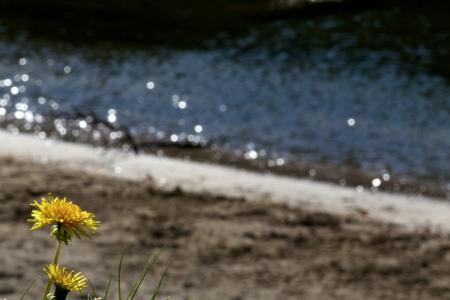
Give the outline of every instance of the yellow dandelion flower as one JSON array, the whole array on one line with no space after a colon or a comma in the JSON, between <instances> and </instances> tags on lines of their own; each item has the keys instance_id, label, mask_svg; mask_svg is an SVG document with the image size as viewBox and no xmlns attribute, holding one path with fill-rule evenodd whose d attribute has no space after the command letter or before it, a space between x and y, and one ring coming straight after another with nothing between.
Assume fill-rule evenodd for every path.
<instances>
[{"instance_id":1,"label":"yellow dandelion flower","mask_svg":"<svg viewBox=\"0 0 450 300\"><path fill-rule=\"evenodd\" d=\"M50 281L58 288L69 291L79 291L88 285L86 284L87 278L80 272L76 272L72 270L70 271L65 267L60 267L55 264L51 264L46 266L43 270L47 275Z\"/></svg>"},{"instance_id":2,"label":"yellow dandelion flower","mask_svg":"<svg viewBox=\"0 0 450 300\"><path fill-rule=\"evenodd\" d=\"M28 221L33 223L31 230L33 230L41 228L47 225L53 224L52 234L60 240L66 243L70 240L72 233L79 237L84 236L88 238L95 232L100 223L94 219L94 214L84 211L76 204L64 198L54 197L50 195L49 199L41 198L41 203L34 201L32 205L35 209L32 210L31 217Z\"/></svg>"}]
</instances>

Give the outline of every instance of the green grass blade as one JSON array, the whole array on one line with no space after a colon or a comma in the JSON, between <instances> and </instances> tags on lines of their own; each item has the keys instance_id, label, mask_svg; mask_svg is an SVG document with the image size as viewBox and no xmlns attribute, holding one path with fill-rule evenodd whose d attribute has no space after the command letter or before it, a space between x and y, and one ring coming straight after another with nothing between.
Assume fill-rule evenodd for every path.
<instances>
[{"instance_id":1,"label":"green grass blade","mask_svg":"<svg viewBox=\"0 0 450 300\"><path fill-rule=\"evenodd\" d=\"M29 291L36 281L37 279L35 278L27 287L23 293L20 298L20 300L23 300L26 295Z\"/></svg>"},{"instance_id":2,"label":"green grass blade","mask_svg":"<svg viewBox=\"0 0 450 300\"><path fill-rule=\"evenodd\" d=\"M98 297L97 296L95 289L90 280L86 280L88 281L88 284L92 292L94 297Z\"/></svg>"},{"instance_id":3,"label":"green grass blade","mask_svg":"<svg viewBox=\"0 0 450 300\"><path fill-rule=\"evenodd\" d=\"M107 300L107 298L109 291L112 280L112 274L110 274L110 275L107 287L105 291L105 293L102 299L105 300Z\"/></svg>"},{"instance_id":4,"label":"green grass blade","mask_svg":"<svg viewBox=\"0 0 450 300\"><path fill-rule=\"evenodd\" d=\"M133 300L138 291L141 284L144 279L150 270L146 265L144 269L138 277L133 284L131 289L130 290L129 294L128 294L126 299L129 300Z\"/></svg>"},{"instance_id":5,"label":"green grass blade","mask_svg":"<svg viewBox=\"0 0 450 300\"><path fill-rule=\"evenodd\" d=\"M160 255L161 255L161 251L155 255L151 255L146 265L143 270L134 283L127 297L127 300L133 300L137 293L140 287L140 286L150 270L152 269L155 264L158 260Z\"/></svg>"},{"instance_id":6,"label":"green grass blade","mask_svg":"<svg viewBox=\"0 0 450 300\"><path fill-rule=\"evenodd\" d=\"M167 276L167 273L171 265L171 262L166 268L163 273L159 281L157 286L156 286L152 296L151 300L156 300L156 298L162 285L162 284Z\"/></svg>"},{"instance_id":7,"label":"green grass blade","mask_svg":"<svg viewBox=\"0 0 450 300\"><path fill-rule=\"evenodd\" d=\"M131 287L130 291L129 291L126 299L129 300L132 293L136 288L139 282L139 280L143 275L144 274L146 269L147 269L147 263L144 268L136 279ZM146 260L148 263L153 256L153 254L150 254Z\"/></svg>"},{"instance_id":8,"label":"green grass blade","mask_svg":"<svg viewBox=\"0 0 450 300\"><path fill-rule=\"evenodd\" d=\"M126 300L128 300L133 299L137 292L142 281L143 281L147 274L150 270L148 267L148 265L146 265L139 275L133 283L131 288L127 296Z\"/></svg>"},{"instance_id":9,"label":"green grass blade","mask_svg":"<svg viewBox=\"0 0 450 300\"><path fill-rule=\"evenodd\" d=\"M122 300L121 282L121 274L123 258L123 253L120 258L118 272L118 294L119 300Z\"/></svg>"}]
</instances>

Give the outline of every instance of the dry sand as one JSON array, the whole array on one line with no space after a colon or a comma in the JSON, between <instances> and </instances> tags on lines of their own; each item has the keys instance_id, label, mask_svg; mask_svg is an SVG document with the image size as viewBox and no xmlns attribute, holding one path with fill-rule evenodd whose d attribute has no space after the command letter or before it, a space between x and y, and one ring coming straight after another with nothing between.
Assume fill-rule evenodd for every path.
<instances>
[{"instance_id":1,"label":"dry sand","mask_svg":"<svg viewBox=\"0 0 450 300\"><path fill-rule=\"evenodd\" d=\"M30 211L29 202L49 192L68 196L78 202L83 208L93 211L103 223L97 235L90 241L74 241L70 247L63 249L62 263L78 268L87 274L97 290L103 291L107 283L109 274L116 271L120 253L125 252L125 278L129 283L141 268L148 254L165 246L160 262L143 288L142 292L150 292L164 266L174 260L161 294L177 299L248 299L450 299L450 243L447 232L428 229L414 218L397 218L395 224L378 218L376 213L354 206L351 211L342 204L335 213L322 200L319 205L310 204L312 194L297 194L298 202L292 194L288 204L276 199L278 188L269 187L288 178L268 177L274 179L260 186L262 193L273 192L263 201L255 189L261 175L242 173L253 177L246 186L246 176L230 178L228 184L235 184L234 179L249 190L224 191L225 182L213 190L207 178L203 179L205 186L188 189L189 183L173 184L172 178L183 177L183 166L168 170L161 176L154 173L132 178L126 173L134 167L138 175L144 163L129 166L123 161L121 172L105 175L109 153L97 164L76 152L65 152L55 148L62 146L71 149L72 145L53 143L47 146L48 153L59 153L60 159L48 154L45 164L31 161L30 152L36 153L35 159L42 159L45 155L40 151L38 139L35 145L26 144L12 156L7 156L9 141L23 137L10 137L5 134L1 137L3 153L0 157L0 250L0 298L18 299L27 284L36 276L42 279L41 267L51 259L53 242L45 231L30 232L26 220ZM431 200L412 199L427 209L424 216L441 206ZM332 185L323 185L330 198L338 202L343 191L339 187L334 194ZM31 291L27 299L37 299L43 284L40 279ZM378 194L358 193L368 201ZM392 200L408 201L402 196L392 196ZM84 157L86 170L81 170L79 163ZM199 184L198 179L196 174L191 184ZM167 182L161 190L161 177ZM307 182L300 182L300 187L307 186ZM199 170L189 164L192 171ZM119 160L110 158L114 164ZM260 201L254 201L257 195Z\"/></svg>"}]
</instances>

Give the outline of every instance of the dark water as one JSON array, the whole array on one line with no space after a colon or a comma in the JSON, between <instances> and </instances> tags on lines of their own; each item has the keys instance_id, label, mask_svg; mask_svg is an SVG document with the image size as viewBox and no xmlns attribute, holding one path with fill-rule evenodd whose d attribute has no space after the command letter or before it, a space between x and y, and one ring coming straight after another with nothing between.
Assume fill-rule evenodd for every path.
<instances>
[{"instance_id":1,"label":"dark water","mask_svg":"<svg viewBox=\"0 0 450 300\"><path fill-rule=\"evenodd\" d=\"M426 66L434 58L430 48L421 43L378 47L364 46L365 37L347 30L350 21L359 26L382 26L372 20L366 24L369 15L360 14L352 16L315 18L311 20L277 21L262 27L249 30L239 37L232 37L224 33L210 39L202 47L180 50L164 47L112 50L105 47L84 47L31 40L26 33L12 39L3 38L0 42L0 122L11 131L33 131L42 137L53 135L82 141L121 140L126 134L120 128L129 128L130 134L140 140L213 145L249 160L267 159L269 165L281 165L291 162L305 161L327 164L348 164L377 175L372 185L378 186L394 175L431 179L450 191L450 87L445 77L429 71ZM443 32L440 38L448 40L448 33ZM7 32L5 25L0 30Z\"/></svg>"}]
</instances>

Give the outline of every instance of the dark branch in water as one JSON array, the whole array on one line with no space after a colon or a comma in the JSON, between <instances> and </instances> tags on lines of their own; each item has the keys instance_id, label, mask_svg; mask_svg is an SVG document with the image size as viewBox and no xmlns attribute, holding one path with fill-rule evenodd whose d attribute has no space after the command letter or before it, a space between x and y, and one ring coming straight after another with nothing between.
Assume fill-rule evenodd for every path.
<instances>
[{"instance_id":1,"label":"dark branch in water","mask_svg":"<svg viewBox=\"0 0 450 300\"><path fill-rule=\"evenodd\" d=\"M142 148L147 147L153 147L168 148L173 147L187 149L202 149L206 148L210 146L210 142L202 143L193 143L188 141L184 141L175 143L166 141L153 141L151 142L142 142L139 144Z\"/></svg>"},{"instance_id":2,"label":"dark branch in water","mask_svg":"<svg viewBox=\"0 0 450 300\"><path fill-rule=\"evenodd\" d=\"M137 143L135 139L131 133L128 127L123 125L119 125L118 123L111 123L106 120L99 117L95 112L91 111L87 114L83 112L79 109L78 108L74 108L75 113L76 117L80 118L85 119L89 117L92 118L92 124L97 125L102 125L112 130L118 130L124 133L125 137L124 138L126 142L128 142L136 155L139 155L140 151L139 145Z\"/></svg>"},{"instance_id":3,"label":"dark branch in water","mask_svg":"<svg viewBox=\"0 0 450 300\"><path fill-rule=\"evenodd\" d=\"M211 143L205 142L193 142L186 140L177 142L150 140L147 139L140 141L132 134L130 128L124 125L116 123L112 123L105 119L101 118L98 114L91 110L92 109L82 108L73 108L73 113L58 111L58 113L52 112L49 113L51 119L61 118L62 117L68 120L80 119L89 120L90 125L97 127L103 126L112 131L119 131L123 133L122 142L130 145L133 151L136 155L140 155L142 148L167 148L194 149L203 149L209 147Z\"/></svg>"}]
</instances>

